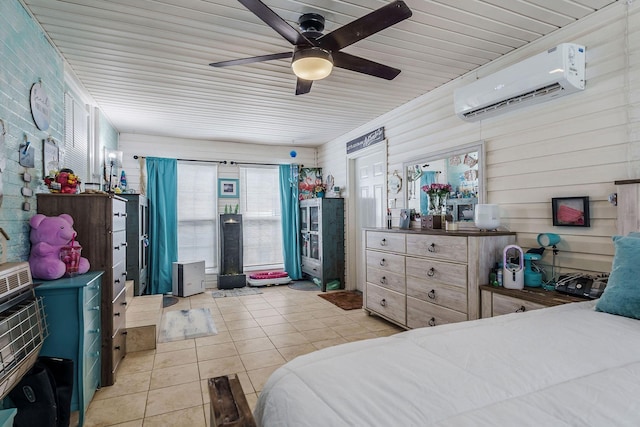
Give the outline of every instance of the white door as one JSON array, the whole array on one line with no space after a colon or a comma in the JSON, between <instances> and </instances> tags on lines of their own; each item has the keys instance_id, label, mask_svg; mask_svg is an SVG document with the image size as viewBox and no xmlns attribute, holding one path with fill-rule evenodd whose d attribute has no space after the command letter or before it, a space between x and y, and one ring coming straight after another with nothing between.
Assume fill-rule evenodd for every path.
<instances>
[{"instance_id":1,"label":"white door","mask_svg":"<svg viewBox=\"0 0 640 427\"><path fill-rule=\"evenodd\" d=\"M355 257L350 259L357 259L356 283L357 289L363 291L366 278L366 269L364 263L364 255L363 228L372 227L383 227L386 216L385 186L386 166L384 144L374 151L369 151L365 154L352 160L352 188L356 189L354 210L355 214L352 218L355 223Z\"/></svg>"}]
</instances>

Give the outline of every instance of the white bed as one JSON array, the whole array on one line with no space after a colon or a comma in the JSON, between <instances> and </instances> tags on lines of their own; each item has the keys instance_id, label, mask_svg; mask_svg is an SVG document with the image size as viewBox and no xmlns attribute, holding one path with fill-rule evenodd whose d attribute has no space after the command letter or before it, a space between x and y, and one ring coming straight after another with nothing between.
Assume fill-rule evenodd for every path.
<instances>
[{"instance_id":1,"label":"white bed","mask_svg":"<svg viewBox=\"0 0 640 427\"><path fill-rule=\"evenodd\" d=\"M640 320L594 311L595 300L545 309L404 332L390 337L361 341L329 348L296 358L274 372L260 394L254 413L257 424L262 427L345 426L487 426L640 426Z\"/></svg>"}]
</instances>

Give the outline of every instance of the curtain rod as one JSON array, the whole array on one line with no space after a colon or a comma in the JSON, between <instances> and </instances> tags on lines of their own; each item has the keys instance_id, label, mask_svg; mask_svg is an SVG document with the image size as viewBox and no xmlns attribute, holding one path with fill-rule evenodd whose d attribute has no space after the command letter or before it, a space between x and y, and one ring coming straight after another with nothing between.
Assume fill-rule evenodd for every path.
<instances>
[{"instance_id":1,"label":"curtain rod","mask_svg":"<svg viewBox=\"0 0 640 427\"><path fill-rule=\"evenodd\" d=\"M226 160L221 161L209 160L184 159L183 159L175 159L179 161L194 162L200 162L215 163L235 165L255 165L274 166L278 166L282 164L267 163L263 163L241 162L231 161L227 162ZM142 156L134 155L133 158L137 159L141 158L145 160L146 156ZM305 167L301 163L300 167Z\"/></svg>"},{"instance_id":2,"label":"curtain rod","mask_svg":"<svg viewBox=\"0 0 640 427\"><path fill-rule=\"evenodd\" d=\"M179 161L193 162L197 162L214 163L227 164L227 160L220 161L210 160L206 160L186 159L182 159L178 158L180 159L175 159ZM143 158L141 159L146 159L146 156L142 156L134 155L133 158L136 159Z\"/></svg>"}]
</instances>

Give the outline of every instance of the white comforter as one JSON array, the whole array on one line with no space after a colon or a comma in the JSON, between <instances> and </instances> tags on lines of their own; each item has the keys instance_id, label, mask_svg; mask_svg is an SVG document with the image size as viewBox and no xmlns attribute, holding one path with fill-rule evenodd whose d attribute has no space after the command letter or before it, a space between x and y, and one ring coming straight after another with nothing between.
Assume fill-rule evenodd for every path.
<instances>
[{"instance_id":1,"label":"white comforter","mask_svg":"<svg viewBox=\"0 0 640 427\"><path fill-rule=\"evenodd\" d=\"M588 301L528 312L404 332L391 337L367 340L332 347L297 358L275 371L260 394L254 413L258 425L263 427L286 426L296 427L311 426L333 427L342 426L507 426L640 426L640 321L594 311L594 301Z\"/></svg>"}]
</instances>

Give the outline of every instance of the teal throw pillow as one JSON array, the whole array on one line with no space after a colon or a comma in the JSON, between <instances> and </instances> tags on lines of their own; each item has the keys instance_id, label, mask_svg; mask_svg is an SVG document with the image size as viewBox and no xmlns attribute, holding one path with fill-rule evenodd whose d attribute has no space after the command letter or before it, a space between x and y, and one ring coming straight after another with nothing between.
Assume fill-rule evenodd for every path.
<instances>
[{"instance_id":1,"label":"teal throw pillow","mask_svg":"<svg viewBox=\"0 0 640 427\"><path fill-rule=\"evenodd\" d=\"M612 265L612 270L609 277L608 283L602 295L596 304L596 310L612 314L638 319L640 319L640 238L636 235L630 236L613 236L615 253Z\"/></svg>"}]
</instances>

